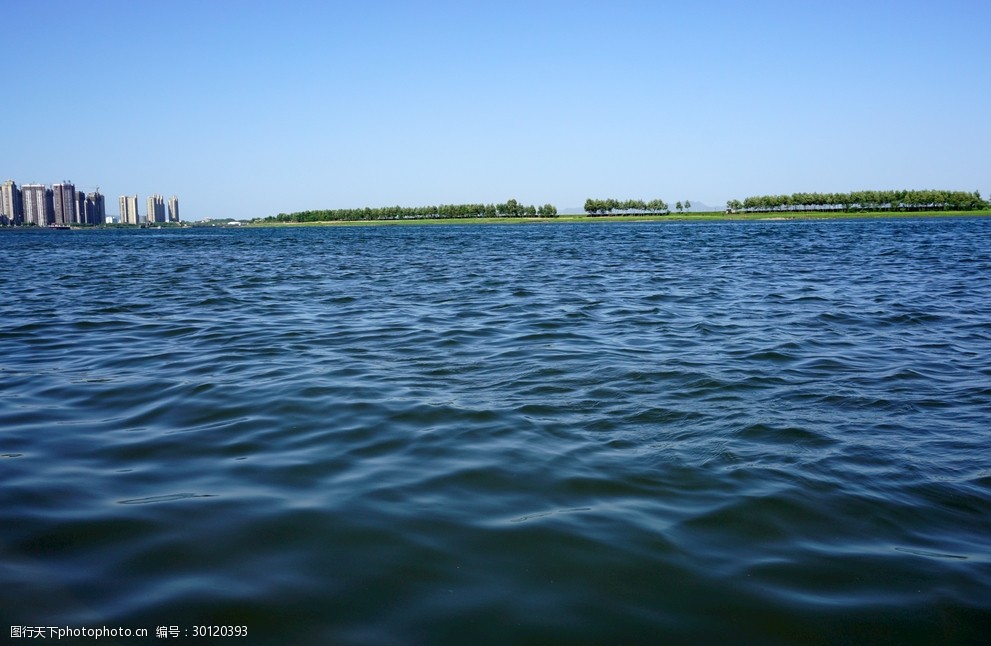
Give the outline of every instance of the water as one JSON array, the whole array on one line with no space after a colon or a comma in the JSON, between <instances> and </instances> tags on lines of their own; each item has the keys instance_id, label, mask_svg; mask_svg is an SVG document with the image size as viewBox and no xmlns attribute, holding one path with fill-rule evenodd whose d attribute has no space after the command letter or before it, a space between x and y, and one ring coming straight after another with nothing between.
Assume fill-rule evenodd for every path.
<instances>
[{"instance_id":1,"label":"water","mask_svg":"<svg viewBox=\"0 0 991 646\"><path fill-rule=\"evenodd\" d=\"M144 643L161 627L246 626L250 635L232 643L271 644L752 642L757 643L978 643L991 631L991 219L950 220L469 226L111 232L0 232L5 279L0 299L0 625L145 628L151 636L102 643Z\"/></svg>"}]
</instances>

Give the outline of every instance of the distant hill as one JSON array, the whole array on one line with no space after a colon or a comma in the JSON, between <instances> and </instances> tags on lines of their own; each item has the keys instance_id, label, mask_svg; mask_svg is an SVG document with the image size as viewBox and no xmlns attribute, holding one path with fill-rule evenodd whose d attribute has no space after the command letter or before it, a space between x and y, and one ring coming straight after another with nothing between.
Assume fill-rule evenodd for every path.
<instances>
[{"instance_id":1,"label":"distant hill","mask_svg":"<svg viewBox=\"0 0 991 646\"><path fill-rule=\"evenodd\" d=\"M725 205L721 206L712 206L696 200L689 200L692 205L690 209L686 209L686 211L695 212L702 212L725 211Z\"/></svg>"}]
</instances>

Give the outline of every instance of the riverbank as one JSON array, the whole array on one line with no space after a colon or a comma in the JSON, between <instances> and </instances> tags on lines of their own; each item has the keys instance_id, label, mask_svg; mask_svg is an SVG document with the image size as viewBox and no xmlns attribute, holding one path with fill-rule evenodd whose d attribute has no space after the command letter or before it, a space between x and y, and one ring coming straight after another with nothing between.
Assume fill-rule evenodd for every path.
<instances>
[{"instance_id":1,"label":"riverbank","mask_svg":"<svg viewBox=\"0 0 991 646\"><path fill-rule=\"evenodd\" d=\"M634 215L590 216L582 214L564 215L551 218L530 217L516 218L505 217L487 218L427 218L421 219L330 221L296 223L266 222L251 223L251 227L371 226L414 225L533 224L568 223L636 222L656 222L764 221L822 220L895 219L966 217L991 217L991 210L976 211L888 212L782 212L746 213L705 212L699 213L674 213L666 215Z\"/></svg>"}]
</instances>

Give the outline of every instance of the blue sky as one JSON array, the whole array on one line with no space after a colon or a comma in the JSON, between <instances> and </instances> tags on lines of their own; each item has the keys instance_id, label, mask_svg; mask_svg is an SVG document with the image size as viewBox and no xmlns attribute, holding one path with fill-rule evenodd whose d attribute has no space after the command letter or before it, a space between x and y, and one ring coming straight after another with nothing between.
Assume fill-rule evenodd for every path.
<instances>
[{"instance_id":1,"label":"blue sky","mask_svg":"<svg viewBox=\"0 0 991 646\"><path fill-rule=\"evenodd\" d=\"M114 214L119 194L138 194L142 215L147 194L179 195L183 219L260 217L304 209L506 201L576 207L589 197L688 200L715 205L757 194L899 188L939 188L991 192L991 56L988 52L991 1L848 1L552 2L339 2L78 0L4 2L0 56L9 86L0 109L0 180L49 183L68 179L87 192L99 184Z\"/></svg>"}]
</instances>

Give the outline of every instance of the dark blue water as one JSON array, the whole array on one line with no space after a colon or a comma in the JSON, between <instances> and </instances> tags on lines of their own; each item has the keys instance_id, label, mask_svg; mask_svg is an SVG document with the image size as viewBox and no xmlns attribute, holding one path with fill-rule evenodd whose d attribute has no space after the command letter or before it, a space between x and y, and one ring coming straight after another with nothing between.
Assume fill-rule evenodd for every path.
<instances>
[{"instance_id":1,"label":"dark blue water","mask_svg":"<svg viewBox=\"0 0 991 646\"><path fill-rule=\"evenodd\" d=\"M101 643L148 643L158 626L246 626L250 636L227 642L259 644L596 643L988 643L991 623L991 218L950 220L469 226L111 232L0 232L0 626L144 627L152 636Z\"/></svg>"}]
</instances>

